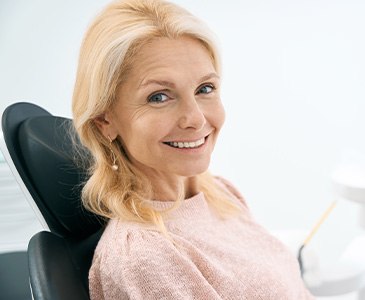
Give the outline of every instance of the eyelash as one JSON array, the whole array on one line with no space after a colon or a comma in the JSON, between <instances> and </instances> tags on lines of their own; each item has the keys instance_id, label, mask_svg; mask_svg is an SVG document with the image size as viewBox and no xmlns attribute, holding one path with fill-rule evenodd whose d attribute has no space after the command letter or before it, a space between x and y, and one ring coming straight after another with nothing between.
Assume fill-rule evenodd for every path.
<instances>
[{"instance_id":1,"label":"eyelash","mask_svg":"<svg viewBox=\"0 0 365 300\"><path fill-rule=\"evenodd\" d=\"M164 103L166 101L168 100L161 101L151 100L155 97L160 95L167 96L165 97L169 98L166 94L162 92L157 92L159 93L155 93L149 96L148 95L147 101L150 103Z\"/></svg>"},{"instance_id":2,"label":"eyelash","mask_svg":"<svg viewBox=\"0 0 365 300\"><path fill-rule=\"evenodd\" d=\"M216 88L213 84L207 83L209 84L204 84L199 87L197 91L197 95L199 91L203 88L207 87L211 88L211 91L207 93L204 94L208 94L216 90Z\"/></svg>"},{"instance_id":3,"label":"eyelash","mask_svg":"<svg viewBox=\"0 0 365 300\"><path fill-rule=\"evenodd\" d=\"M162 92L156 92L158 93L154 93L147 97L147 102L150 103L155 103L159 104L168 101L169 97L166 93ZM202 93L205 94L209 94L216 90L216 87L212 84L208 83L210 84L204 84L200 86L197 90L196 94L203 94L200 92L202 88L207 88L205 87L211 88L211 91L206 93ZM153 100L154 96L155 97L161 95L162 95L166 97L168 98L165 100Z\"/></svg>"}]
</instances>

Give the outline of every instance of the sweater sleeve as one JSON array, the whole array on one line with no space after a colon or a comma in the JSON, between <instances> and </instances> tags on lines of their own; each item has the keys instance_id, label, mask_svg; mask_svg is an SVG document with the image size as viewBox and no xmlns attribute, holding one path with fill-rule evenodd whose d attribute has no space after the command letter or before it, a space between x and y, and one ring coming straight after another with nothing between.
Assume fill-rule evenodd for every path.
<instances>
[{"instance_id":1,"label":"sweater sleeve","mask_svg":"<svg viewBox=\"0 0 365 300\"><path fill-rule=\"evenodd\" d=\"M103 245L105 250L95 254L92 266L89 273L89 277L90 295L92 300L134 299L219 299L219 297L207 280L190 259L179 250L178 246L176 246L159 232L138 229L134 229L124 233L121 240L109 240L108 243Z\"/></svg>"}]
</instances>

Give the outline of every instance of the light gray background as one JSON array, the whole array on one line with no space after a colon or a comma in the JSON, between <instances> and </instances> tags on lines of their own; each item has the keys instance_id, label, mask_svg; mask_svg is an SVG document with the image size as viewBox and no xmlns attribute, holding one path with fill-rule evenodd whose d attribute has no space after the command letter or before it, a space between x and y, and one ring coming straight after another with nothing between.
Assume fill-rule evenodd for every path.
<instances>
[{"instance_id":1,"label":"light gray background","mask_svg":"<svg viewBox=\"0 0 365 300\"><path fill-rule=\"evenodd\" d=\"M205 20L217 34L222 51L224 72L222 97L227 113L227 120L216 149L211 167L212 171L229 179L237 186L246 198L256 219L268 229L298 229L309 230L334 198L330 178L331 173L339 162L365 163L365 129L365 37L365 2L360 0L299 0L216 1L174 0ZM92 18L108 1L102 0L0 0L0 112L12 102L27 101L37 103L56 115L71 116L70 106L79 48L84 31ZM319 252L323 262L332 262L359 231L356 222L356 205L343 200L338 206L311 243Z\"/></svg>"}]
</instances>

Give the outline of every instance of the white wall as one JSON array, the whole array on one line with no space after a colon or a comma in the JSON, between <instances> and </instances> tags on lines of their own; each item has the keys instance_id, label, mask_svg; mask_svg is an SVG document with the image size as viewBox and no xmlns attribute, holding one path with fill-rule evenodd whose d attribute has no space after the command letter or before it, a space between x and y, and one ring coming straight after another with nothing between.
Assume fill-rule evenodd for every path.
<instances>
[{"instance_id":1,"label":"white wall","mask_svg":"<svg viewBox=\"0 0 365 300\"><path fill-rule=\"evenodd\" d=\"M227 111L227 121L215 154L211 170L226 177L235 183L245 196L258 221L270 229L310 228L334 198L330 183L330 175L334 167L341 161L357 162L365 157L365 141L363 133L365 126L365 34L365 2L360 0L300 0L214 1L174 0L205 20L217 34L221 42L224 68L224 77L222 97ZM79 48L83 33L92 17L108 0L53 1L37 0L0 0L0 112L11 102L26 100L40 104L54 114L70 116L70 104ZM341 202L313 242L327 260L336 256L358 231L356 225L356 206L348 202Z\"/></svg>"}]
</instances>

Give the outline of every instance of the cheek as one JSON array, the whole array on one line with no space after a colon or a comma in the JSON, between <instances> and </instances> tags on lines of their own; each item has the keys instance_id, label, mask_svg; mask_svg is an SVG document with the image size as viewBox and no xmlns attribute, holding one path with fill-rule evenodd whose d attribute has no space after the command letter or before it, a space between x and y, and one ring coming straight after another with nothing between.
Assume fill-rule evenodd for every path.
<instances>
[{"instance_id":1,"label":"cheek","mask_svg":"<svg viewBox=\"0 0 365 300\"><path fill-rule=\"evenodd\" d=\"M163 116L159 115L154 117L153 116L145 117L133 122L129 127L129 134L130 139L134 141L133 144L146 144L146 146L151 146L155 144L161 140L164 136L165 131L166 131L168 126Z\"/></svg>"},{"instance_id":2,"label":"cheek","mask_svg":"<svg viewBox=\"0 0 365 300\"><path fill-rule=\"evenodd\" d=\"M221 102L220 101L212 112L211 117L211 122L214 127L219 131L223 125L225 121L225 111L223 106Z\"/></svg>"},{"instance_id":3,"label":"cheek","mask_svg":"<svg viewBox=\"0 0 365 300\"><path fill-rule=\"evenodd\" d=\"M222 104L221 105L221 126L223 126L223 123L224 125L226 115L225 110Z\"/></svg>"}]
</instances>

